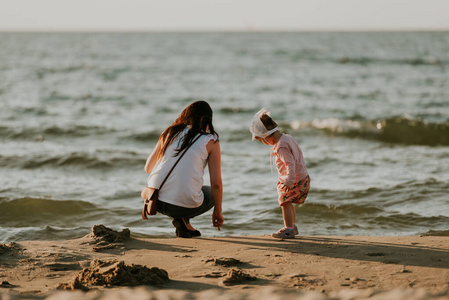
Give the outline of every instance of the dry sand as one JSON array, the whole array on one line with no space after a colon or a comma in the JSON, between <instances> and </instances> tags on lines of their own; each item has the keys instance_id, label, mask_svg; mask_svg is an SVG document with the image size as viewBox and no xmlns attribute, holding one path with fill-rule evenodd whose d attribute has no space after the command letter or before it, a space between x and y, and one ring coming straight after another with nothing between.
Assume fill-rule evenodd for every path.
<instances>
[{"instance_id":1,"label":"dry sand","mask_svg":"<svg viewBox=\"0 0 449 300\"><path fill-rule=\"evenodd\" d=\"M0 245L0 294L3 299L135 299L282 299L449 299L449 237L405 237L331 236L300 236L292 240L277 240L267 236L249 236L184 239L143 239L129 238L129 232L108 232L107 228L95 227L90 235L80 239L61 241L30 241ZM168 274L168 281L163 274Z\"/></svg>"}]
</instances>

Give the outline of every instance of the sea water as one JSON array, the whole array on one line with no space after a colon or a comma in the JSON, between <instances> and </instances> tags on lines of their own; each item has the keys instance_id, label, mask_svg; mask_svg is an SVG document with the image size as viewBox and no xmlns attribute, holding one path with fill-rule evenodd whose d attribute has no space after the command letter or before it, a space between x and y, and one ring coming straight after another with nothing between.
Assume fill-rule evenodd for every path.
<instances>
[{"instance_id":1,"label":"sea water","mask_svg":"<svg viewBox=\"0 0 449 300\"><path fill-rule=\"evenodd\" d=\"M281 210L277 203L277 172L271 172L269 147L251 140L249 126L254 113L264 106L270 111L284 133L292 134L302 148L311 179L311 190L305 205L296 208L299 231L303 235L449 235L449 32L437 32L361 33L0 33L0 241L75 239L87 234L93 224L103 224L114 229L129 228L134 236L157 237L174 237L174 229L168 216L158 215L142 221L140 191L146 183L145 161L154 147L161 132L170 125L185 107L196 100L207 100L214 111L214 123L222 148L223 206L224 224L220 232L211 226L211 212L196 218L191 223L206 236L255 235L272 233L283 226ZM207 168L204 181L208 183Z\"/></svg>"}]
</instances>

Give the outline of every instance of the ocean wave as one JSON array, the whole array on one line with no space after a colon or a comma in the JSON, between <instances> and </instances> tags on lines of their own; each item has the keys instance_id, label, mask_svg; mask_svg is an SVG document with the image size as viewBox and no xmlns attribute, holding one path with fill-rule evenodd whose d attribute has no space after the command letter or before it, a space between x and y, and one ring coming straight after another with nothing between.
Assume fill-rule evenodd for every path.
<instances>
[{"instance_id":1,"label":"ocean wave","mask_svg":"<svg viewBox=\"0 0 449 300\"><path fill-rule=\"evenodd\" d=\"M431 66L435 66L448 65L449 61L436 58L422 58L418 57L412 58L390 58L368 57L347 57L343 56L336 59L335 58L335 62L343 64L355 64L360 65L375 64L392 65L390 64L409 65L418 66L422 65Z\"/></svg>"},{"instance_id":2,"label":"ocean wave","mask_svg":"<svg viewBox=\"0 0 449 300\"><path fill-rule=\"evenodd\" d=\"M80 137L96 135L105 135L113 133L117 131L115 129L97 126L92 126L76 125L64 127L54 125L42 128L32 127L25 127L19 128L7 126L0 126L0 137L11 139L43 139L48 136L55 137Z\"/></svg>"},{"instance_id":3,"label":"ocean wave","mask_svg":"<svg viewBox=\"0 0 449 300\"><path fill-rule=\"evenodd\" d=\"M182 104L189 104L199 100L201 100L201 99L193 97L173 97L175 98L171 98L170 101L171 102Z\"/></svg>"},{"instance_id":4,"label":"ocean wave","mask_svg":"<svg viewBox=\"0 0 449 300\"><path fill-rule=\"evenodd\" d=\"M326 220L345 219L353 219L362 218L366 216L370 216L377 215L384 213L385 211L382 207L378 206L369 205L345 204L331 204L333 205L319 203L315 203L311 202L301 208L301 214L310 216L315 215L313 216L319 215L322 219Z\"/></svg>"},{"instance_id":5,"label":"ocean wave","mask_svg":"<svg viewBox=\"0 0 449 300\"><path fill-rule=\"evenodd\" d=\"M446 200L446 192L449 188L449 183L431 178L425 180L414 180L380 188L379 187L360 190L347 190L343 191L326 189L312 189L313 200L308 201L306 205L301 207L301 218L311 223L318 222L325 224L330 228L338 228L343 231L352 229L372 231L378 234L385 230L389 232L408 232L417 234L422 232L422 228L432 228L436 230L446 230L449 219L448 212L423 209L429 200L436 205L442 205ZM445 233L437 232L435 234L441 235Z\"/></svg>"},{"instance_id":6,"label":"ocean wave","mask_svg":"<svg viewBox=\"0 0 449 300\"><path fill-rule=\"evenodd\" d=\"M92 66L86 65L82 64L84 65L75 65L56 68L39 68L34 72L36 72L36 76L40 79L44 78L46 75L55 74L63 74L75 72L80 71L84 71L92 69Z\"/></svg>"},{"instance_id":7,"label":"ocean wave","mask_svg":"<svg viewBox=\"0 0 449 300\"><path fill-rule=\"evenodd\" d=\"M38 116L51 116L55 114L49 112L47 108L41 107L16 107L12 109L12 113L17 116L23 117L23 115Z\"/></svg>"},{"instance_id":8,"label":"ocean wave","mask_svg":"<svg viewBox=\"0 0 449 300\"><path fill-rule=\"evenodd\" d=\"M426 122L421 119L413 119L401 116L380 120L347 120L334 118L328 119L318 119L311 122L294 122L290 124L291 129L296 129L311 128L321 130L327 134L335 136L340 136L378 140L382 142L403 144L412 145L424 145L433 146L442 145L446 146L449 145L449 122L439 123L434 123Z\"/></svg>"},{"instance_id":9,"label":"ocean wave","mask_svg":"<svg viewBox=\"0 0 449 300\"><path fill-rule=\"evenodd\" d=\"M311 50L292 53L285 51L275 51L273 55L289 57L292 62L300 61L323 62L328 62L340 64L369 65L401 65L424 66L442 66L449 65L449 60L435 57L403 57L405 58L395 57L389 58L383 57L353 56L338 56L334 57L330 56L325 56L320 50Z\"/></svg>"},{"instance_id":10,"label":"ocean wave","mask_svg":"<svg viewBox=\"0 0 449 300\"><path fill-rule=\"evenodd\" d=\"M133 133L125 135L123 138L139 142L143 142L145 143L158 141L159 138L162 132L161 130L149 130L151 131Z\"/></svg>"},{"instance_id":11,"label":"ocean wave","mask_svg":"<svg viewBox=\"0 0 449 300\"><path fill-rule=\"evenodd\" d=\"M449 237L449 230L430 230L426 232L421 234L423 236L442 236Z\"/></svg>"},{"instance_id":12,"label":"ocean wave","mask_svg":"<svg viewBox=\"0 0 449 300\"><path fill-rule=\"evenodd\" d=\"M449 107L449 102L445 99L449 99L449 93L439 96L442 98L444 97L445 100L434 100L426 102L424 101L418 103L418 107L419 106L426 109L429 108L444 108Z\"/></svg>"},{"instance_id":13,"label":"ocean wave","mask_svg":"<svg viewBox=\"0 0 449 300\"><path fill-rule=\"evenodd\" d=\"M437 227L446 226L449 222L449 217L443 216L423 216L416 213L409 213L405 214L397 213L391 213L386 215L378 216L369 221L371 224L381 226L385 228L395 228L398 230L402 229L406 229L415 227L422 228Z\"/></svg>"},{"instance_id":14,"label":"ocean wave","mask_svg":"<svg viewBox=\"0 0 449 300\"><path fill-rule=\"evenodd\" d=\"M257 108L247 108L236 106L232 106L234 107L223 107L218 110L220 112L218 113L227 114L231 114L248 113L252 113L257 111Z\"/></svg>"},{"instance_id":15,"label":"ocean wave","mask_svg":"<svg viewBox=\"0 0 449 300\"><path fill-rule=\"evenodd\" d=\"M84 236L89 233L91 226L78 226L69 228L60 226L41 225L43 226L15 227L3 227L0 233L0 242L14 242L27 241L38 240L42 241L63 240L73 239L80 238Z\"/></svg>"},{"instance_id":16,"label":"ocean wave","mask_svg":"<svg viewBox=\"0 0 449 300\"><path fill-rule=\"evenodd\" d=\"M69 218L75 217L77 221L71 222L74 223L86 218L91 218L96 214L101 214L104 210L89 202L78 200L56 200L43 198L23 197L25 198L5 199L0 199L0 210L2 213L0 217L1 226L10 227L44 226L50 223L54 225L59 224L64 225L70 223Z\"/></svg>"},{"instance_id":17,"label":"ocean wave","mask_svg":"<svg viewBox=\"0 0 449 300\"><path fill-rule=\"evenodd\" d=\"M109 102L113 101L113 102L126 100L126 97L122 95L115 95L117 96L109 95L97 95L88 93L83 95L75 96L64 94L61 93L56 91L52 91L48 96L44 98L44 100L49 102L66 101L70 100L75 101L85 101L90 103L101 102Z\"/></svg>"},{"instance_id":18,"label":"ocean wave","mask_svg":"<svg viewBox=\"0 0 449 300\"><path fill-rule=\"evenodd\" d=\"M27 169L34 169L44 167L77 167L102 170L118 168L142 167L145 163L145 158L140 156L138 153L131 151L108 151L100 150L93 153L79 152L75 152L60 154L38 153L28 157L18 156L4 156L0 155L0 166Z\"/></svg>"},{"instance_id":19,"label":"ocean wave","mask_svg":"<svg viewBox=\"0 0 449 300\"><path fill-rule=\"evenodd\" d=\"M108 224L113 227L119 224L126 224L128 220L137 219L140 214L139 208L121 207L112 207L104 205L99 205L89 202L81 200L63 200L47 198L32 197L12 198L12 199L0 197L0 225L0 241L43 240L52 240L71 239L83 236L89 232L92 225L101 223Z\"/></svg>"},{"instance_id":20,"label":"ocean wave","mask_svg":"<svg viewBox=\"0 0 449 300\"><path fill-rule=\"evenodd\" d=\"M123 73L129 72L132 69L129 67L123 67L121 68L115 68L107 70L104 70L101 72L100 73L103 79L107 81L114 81Z\"/></svg>"},{"instance_id":21,"label":"ocean wave","mask_svg":"<svg viewBox=\"0 0 449 300\"><path fill-rule=\"evenodd\" d=\"M230 142L250 141L251 141L251 133L247 127L243 129L229 130L225 132L219 132L221 141Z\"/></svg>"},{"instance_id":22,"label":"ocean wave","mask_svg":"<svg viewBox=\"0 0 449 300\"><path fill-rule=\"evenodd\" d=\"M432 216L424 216L417 213L401 213L389 210L379 206L356 204L333 204L311 203L301 207L301 217L309 223L317 223L326 224L331 227L335 226L343 230L358 228L364 228L370 230L378 230L383 228L389 230L394 229L401 232L409 230L418 232L424 228L445 228L449 222L449 217L444 215ZM443 235L438 230L438 235Z\"/></svg>"},{"instance_id":23,"label":"ocean wave","mask_svg":"<svg viewBox=\"0 0 449 300\"><path fill-rule=\"evenodd\" d=\"M367 201L371 202L373 201L386 208L406 202L410 204L416 201L422 201L428 198L439 199L445 199L446 191L449 190L449 182L439 181L433 178L429 178L425 180L413 180L394 185L382 187L371 187L366 189L356 190L342 190L322 189L314 188L313 191L314 197L318 199L331 199L334 201L357 201L358 203ZM413 194L414 198L409 197Z\"/></svg>"}]
</instances>

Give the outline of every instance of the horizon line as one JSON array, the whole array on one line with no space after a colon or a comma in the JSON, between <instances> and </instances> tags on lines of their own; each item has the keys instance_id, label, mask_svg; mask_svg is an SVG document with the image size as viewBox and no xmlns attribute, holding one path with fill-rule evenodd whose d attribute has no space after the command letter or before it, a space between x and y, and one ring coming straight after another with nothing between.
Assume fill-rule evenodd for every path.
<instances>
[{"instance_id":1,"label":"horizon line","mask_svg":"<svg viewBox=\"0 0 449 300\"><path fill-rule=\"evenodd\" d=\"M361 33L366 32L379 33L398 32L396 33L405 32L449 32L449 27L447 28L403 28L381 29L376 28L354 29L347 28L333 29L255 29L121 29L117 28L111 29L97 29L93 28L89 29L47 29L43 28L39 29L4 29L0 28L0 33L355 33L359 32Z\"/></svg>"}]
</instances>

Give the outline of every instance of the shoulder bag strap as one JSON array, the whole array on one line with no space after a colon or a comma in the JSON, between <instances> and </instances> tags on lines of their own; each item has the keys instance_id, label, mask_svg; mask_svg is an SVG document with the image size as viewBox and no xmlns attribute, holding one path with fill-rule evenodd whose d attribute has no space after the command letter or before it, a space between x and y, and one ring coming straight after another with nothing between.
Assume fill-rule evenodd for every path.
<instances>
[{"instance_id":1,"label":"shoulder bag strap","mask_svg":"<svg viewBox=\"0 0 449 300\"><path fill-rule=\"evenodd\" d=\"M176 166L180 160L191 146L203 135L200 132L199 136L194 139L188 146L180 156L171 169L160 186L159 189L160 190L172 172L173 170Z\"/></svg>"}]
</instances>

